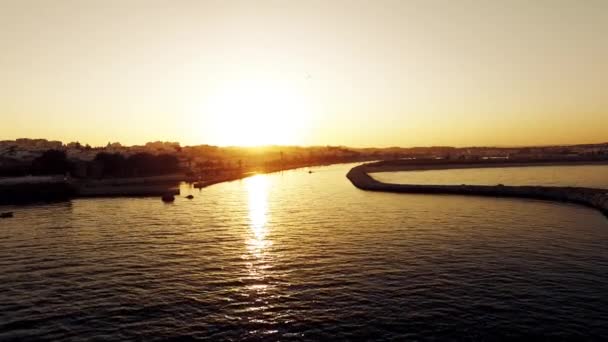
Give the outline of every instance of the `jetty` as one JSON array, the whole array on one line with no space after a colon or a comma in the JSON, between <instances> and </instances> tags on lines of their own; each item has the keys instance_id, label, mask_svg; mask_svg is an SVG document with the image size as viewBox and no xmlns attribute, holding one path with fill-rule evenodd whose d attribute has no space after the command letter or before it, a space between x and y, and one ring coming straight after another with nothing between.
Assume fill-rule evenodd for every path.
<instances>
[{"instance_id":1,"label":"jetty","mask_svg":"<svg viewBox=\"0 0 608 342\"><path fill-rule=\"evenodd\" d=\"M347 177L355 187L363 190L385 192L419 194L443 194L522 198L574 203L597 209L608 217L608 189L602 189L579 187L528 186L488 185L435 185L401 184L383 183L370 176L369 172L396 171L395 168L380 169L377 163L358 165L347 172Z\"/></svg>"}]
</instances>

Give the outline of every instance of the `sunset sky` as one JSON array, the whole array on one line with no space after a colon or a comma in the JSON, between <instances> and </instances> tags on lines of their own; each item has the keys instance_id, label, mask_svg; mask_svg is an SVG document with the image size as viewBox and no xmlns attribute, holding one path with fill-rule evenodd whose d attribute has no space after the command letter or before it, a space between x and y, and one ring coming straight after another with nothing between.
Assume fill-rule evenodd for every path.
<instances>
[{"instance_id":1,"label":"sunset sky","mask_svg":"<svg viewBox=\"0 0 608 342\"><path fill-rule=\"evenodd\" d=\"M178 1L0 0L0 139L35 137L102 145L111 140L133 145L155 140L178 141L186 145L198 144L235 145L281 144L371 146L564 144L608 141L608 1L544 1Z\"/></svg>"}]
</instances>

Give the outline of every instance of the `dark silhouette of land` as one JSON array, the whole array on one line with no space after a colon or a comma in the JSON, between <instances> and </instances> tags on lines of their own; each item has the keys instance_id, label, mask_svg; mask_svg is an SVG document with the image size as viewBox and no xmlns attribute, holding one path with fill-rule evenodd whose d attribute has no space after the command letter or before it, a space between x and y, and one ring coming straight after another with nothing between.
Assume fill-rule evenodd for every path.
<instances>
[{"instance_id":1,"label":"dark silhouette of land","mask_svg":"<svg viewBox=\"0 0 608 342\"><path fill-rule=\"evenodd\" d=\"M64 144L60 142L41 139L18 139L14 141L0 141L0 203L21 203L67 199L77 197L110 196L158 196L170 193L177 193L176 186L183 181L190 182L200 188L221 182L235 180L255 174L321 165L386 160L366 167L403 169L448 168L462 168L472 164L490 166L503 166L526 165L531 163L570 164L608 161L608 143L567 146L526 147L516 148L477 147L457 148L452 147L376 148L351 148L340 146L311 146L221 147L205 145L181 147L178 143L164 142L155 142L140 146L123 146L118 143L109 143L104 147L93 147L76 143Z\"/></svg>"}]
</instances>

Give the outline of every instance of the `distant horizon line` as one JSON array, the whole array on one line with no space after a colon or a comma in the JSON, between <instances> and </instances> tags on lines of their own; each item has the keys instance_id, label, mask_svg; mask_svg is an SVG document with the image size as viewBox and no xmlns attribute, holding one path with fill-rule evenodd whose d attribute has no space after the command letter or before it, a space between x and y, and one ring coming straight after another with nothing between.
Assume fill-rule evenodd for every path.
<instances>
[{"instance_id":1,"label":"distant horizon line","mask_svg":"<svg viewBox=\"0 0 608 342\"><path fill-rule=\"evenodd\" d=\"M78 143L83 146L89 145L92 148L103 148L108 146L108 144L119 144L123 147L129 147L144 146L151 143L158 143L177 144L181 147L192 147L205 146L225 148L260 149L265 148L288 147L310 148L331 147L338 147L356 149L405 149L428 148L452 148L456 149L479 148L498 148L502 149L515 148L535 148L558 147L570 147L588 145L608 145L608 141L596 142L585 142L569 144L561 144L513 145L467 145L463 146L447 145L437 145L399 146L395 145L391 146L357 146L324 144L314 145L280 144L248 145L217 145L204 143L198 144L183 144L178 141L166 141L158 140L145 142L142 144L136 144L130 145L124 144L118 141L110 141L104 145L94 145L77 141L72 141L66 142L62 140L58 140L43 138L32 138L22 137L13 139L0 140L0 143L5 142L15 141L23 139L32 140L44 140L50 142L61 142L64 146L73 143Z\"/></svg>"}]
</instances>

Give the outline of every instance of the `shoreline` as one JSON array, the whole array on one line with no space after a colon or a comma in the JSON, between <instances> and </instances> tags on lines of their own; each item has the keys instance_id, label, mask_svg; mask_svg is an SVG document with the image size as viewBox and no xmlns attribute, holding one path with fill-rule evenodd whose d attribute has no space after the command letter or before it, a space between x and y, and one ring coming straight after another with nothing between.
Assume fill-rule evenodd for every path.
<instances>
[{"instance_id":1,"label":"shoreline","mask_svg":"<svg viewBox=\"0 0 608 342\"><path fill-rule=\"evenodd\" d=\"M339 164L357 163L362 161L347 161L332 163L322 163L306 165L297 165L226 174L197 181L190 179L184 175L169 175L150 177L118 178L111 178L95 180L67 180L62 176L48 176L54 181L40 182L5 182L8 184L0 184L0 205L34 205L42 203L64 202L76 199L85 198L159 197L169 194L176 196L180 195L180 183L185 182L191 184L196 188L201 189L212 185L239 180L259 174L267 174L286 171Z\"/></svg>"},{"instance_id":2,"label":"shoreline","mask_svg":"<svg viewBox=\"0 0 608 342\"><path fill-rule=\"evenodd\" d=\"M581 166L608 165L608 160L584 160L562 161L542 160L520 161L515 160L507 161L478 161L474 162L468 161L454 161L450 162L440 161L428 161L404 160L402 161L384 161L361 164L366 166L368 173L393 172L406 171L426 171L439 170L462 169L493 168L541 167L556 166Z\"/></svg>"},{"instance_id":3,"label":"shoreline","mask_svg":"<svg viewBox=\"0 0 608 342\"><path fill-rule=\"evenodd\" d=\"M535 199L578 204L596 209L608 218L608 189L577 187L527 186L485 185L428 185L383 183L371 177L368 173L383 172L443 169L451 169L450 165L424 165L420 164L413 168L401 167L397 169L399 165L389 162L380 162L362 164L351 169L346 176L354 186L362 190L382 192L418 194L438 194L520 198ZM517 165L513 163L506 165L499 163L484 164L470 163L469 166L498 167L505 167L524 166L528 167L541 166L563 165L564 164L534 163L524 163L527 165ZM580 162L576 164L568 163L566 165L604 165L608 163L604 162Z\"/></svg>"},{"instance_id":4,"label":"shoreline","mask_svg":"<svg viewBox=\"0 0 608 342\"><path fill-rule=\"evenodd\" d=\"M338 162L306 165L288 166L290 167L271 169L262 170L243 172L244 173L229 176L212 179L197 181L189 181L186 183L197 184L197 183L201 185L193 187L201 189L213 185L226 182L230 182L239 180L261 174L269 174L286 171L291 171L295 170L308 168L329 166L331 165L350 164L357 163L357 161L347 161L343 162Z\"/></svg>"}]
</instances>

